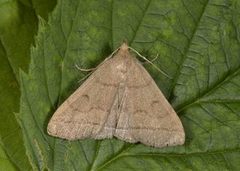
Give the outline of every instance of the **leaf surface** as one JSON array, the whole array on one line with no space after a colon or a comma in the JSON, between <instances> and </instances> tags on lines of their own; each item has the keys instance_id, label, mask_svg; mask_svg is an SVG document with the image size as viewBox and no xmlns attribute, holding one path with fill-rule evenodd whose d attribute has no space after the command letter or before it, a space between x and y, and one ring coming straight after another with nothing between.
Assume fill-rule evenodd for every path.
<instances>
[{"instance_id":1,"label":"leaf surface","mask_svg":"<svg viewBox=\"0 0 240 171\"><path fill-rule=\"evenodd\" d=\"M15 118L14 113L19 112L20 87L19 84L19 67L26 72L29 63L30 55L30 47L33 42L33 37L37 30L37 26L38 20L33 9L30 7L23 4L17 0L2 0L0 3L0 66L1 69L0 74L0 91L1 95L0 100L0 134L1 144L10 160L15 164L18 169L26 171L32 169L27 158L25 148L23 144L22 134L18 124ZM3 169L2 165L0 165L0 169L6 170L8 169Z\"/></svg>"},{"instance_id":2,"label":"leaf surface","mask_svg":"<svg viewBox=\"0 0 240 171\"><path fill-rule=\"evenodd\" d=\"M136 1L66 1L60 0L48 23L42 22L37 39L36 47L32 49L29 74L21 73L21 111L18 120L24 132L24 138L27 149L27 153L36 170L99 170L238 170L240 161L239 143L240 129L239 115L240 111L240 52L239 39L240 15L239 11L240 5L239 1L209 0L194 1L189 0L173 1L156 1L152 0ZM51 137L46 132L47 123L58 106L79 86L78 82L85 74L78 71L74 65L78 64L81 68L91 68L96 66L124 41L128 41L129 45L152 60L158 54L160 55L154 63L171 77L169 78L164 76L147 63L146 67L160 88L176 110L183 124L186 134L186 143L182 146L164 148L160 149L148 147L141 144L130 144L114 139L97 141L93 140L84 140L71 142Z\"/></svg>"},{"instance_id":3,"label":"leaf surface","mask_svg":"<svg viewBox=\"0 0 240 171\"><path fill-rule=\"evenodd\" d=\"M19 74L18 72L19 68L26 70L29 62L29 58L30 54L29 49L30 45L33 41L33 36L36 31L36 23L37 25L35 14L28 8L24 6L16 1L2 1L0 4L0 12L1 16L0 27L0 66L1 70L0 75L0 90L1 94L0 101L0 121L4 124L0 124L0 133L2 145L12 162L14 162L19 169L26 170L30 170L31 168L28 160L26 154L25 148L23 144L22 134L18 124L17 123L13 112L18 112L19 108L20 91L19 82Z\"/></svg>"},{"instance_id":4,"label":"leaf surface","mask_svg":"<svg viewBox=\"0 0 240 171\"><path fill-rule=\"evenodd\" d=\"M56 4L56 0L19 0L20 2L26 6L30 7L31 8L35 11L36 15L40 16L46 20L48 19L48 13L52 11Z\"/></svg>"},{"instance_id":5,"label":"leaf surface","mask_svg":"<svg viewBox=\"0 0 240 171\"><path fill-rule=\"evenodd\" d=\"M9 159L1 146L0 147L0 166L1 166L0 170L3 171L7 171L5 170L10 171L17 171L17 170L13 164L14 163L11 163Z\"/></svg>"}]
</instances>

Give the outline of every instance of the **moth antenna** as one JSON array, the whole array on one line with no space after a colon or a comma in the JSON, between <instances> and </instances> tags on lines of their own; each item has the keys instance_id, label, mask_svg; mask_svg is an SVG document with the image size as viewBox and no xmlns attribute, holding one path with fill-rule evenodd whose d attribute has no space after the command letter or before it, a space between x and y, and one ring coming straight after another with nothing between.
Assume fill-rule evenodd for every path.
<instances>
[{"instance_id":1,"label":"moth antenna","mask_svg":"<svg viewBox=\"0 0 240 171\"><path fill-rule=\"evenodd\" d=\"M169 75L159 68L153 63L151 63L153 62L149 60L144 56L139 53L139 52L131 47L128 48L130 49L134 52L140 57L149 63L156 69L165 76L170 79L171 79L173 78L169 76Z\"/></svg>"},{"instance_id":2,"label":"moth antenna","mask_svg":"<svg viewBox=\"0 0 240 171\"><path fill-rule=\"evenodd\" d=\"M91 72L97 69L97 67L93 68L81 68L79 65L75 64L75 66L79 71L86 72ZM107 59L106 57L103 62L108 60L109 59L114 56L114 54L121 48L116 49L114 52L113 51L110 55L109 57L108 55Z\"/></svg>"},{"instance_id":3,"label":"moth antenna","mask_svg":"<svg viewBox=\"0 0 240 171\"><path fill-rule=\"evenodd\" d=\"M154 56L154 59L152 59L149 61L154 62L159 56L159 54L157 54L155 58ZM143 62L143 64L148 63L147 61L145 62Z\"/></svg>"}]
</instances>

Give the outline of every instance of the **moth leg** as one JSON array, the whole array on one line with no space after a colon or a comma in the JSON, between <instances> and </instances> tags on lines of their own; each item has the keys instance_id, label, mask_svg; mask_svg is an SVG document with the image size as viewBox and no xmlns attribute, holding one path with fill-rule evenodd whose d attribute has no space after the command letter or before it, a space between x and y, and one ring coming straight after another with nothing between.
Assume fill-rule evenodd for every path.
<instances>
[{"instance_id":1,"label":"moth leg","mask_svg":"<svg viewBox=\"0 0 240 171\"><path fill-rule=\"evenodd\" d=\"M112 54L109 54L111 55L104 59L104 60L101 64L94 68L90 68L86 69L87 68L81 68L79 65L75 64L75 66L79 71L86 72L92 72L96 70L97 68L103 64L108 60L114 56L115 54L119 49L120 48L116 49L113 53L112 51Z\"/></svg>"},{"instance_id":2,"label":"moth leg","mask_svg":"<svg viewBox=\"0 0 240 171\"><path fill-rule=\"evenodd\" d=\"M157 54L156 57L152 58L154 59L149 60L151 63L150 64L157 60L157 59L159 56L159 54ZM140 63L144 64L149 64L149 62L147 61L143 62Z\"/></svg>"},{"instance_id":3,"label":"moth leg","mask_svg":"<svg viewBox=\"0 0 240 171\"><path fill-rule=\"evenodd\" d=\"M89 69L82 68L76 64L75 63L75 67L80 71L84 72L88 72L96 70L96 68L87 68Z\"/></svg>"}]
</instances>

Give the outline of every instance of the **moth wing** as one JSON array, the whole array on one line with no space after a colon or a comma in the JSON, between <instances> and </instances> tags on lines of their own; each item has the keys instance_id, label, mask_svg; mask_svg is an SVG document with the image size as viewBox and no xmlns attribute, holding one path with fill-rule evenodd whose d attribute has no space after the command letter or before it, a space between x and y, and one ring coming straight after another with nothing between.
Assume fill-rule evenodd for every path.
<instances>
[{"instance_id":1,"label":"moth wing","mask_svg":"<svg viewBox=\"0 0 240 171\"><path fill-rule=\"evenodd\" d=\"M140 63L136 59L129 68L126 84L125 95L123 100L121 112L116 129L115 136L123 140L130 142L140 142L144 144L156 147L172 146L176 145L180 145L184 143L185 139L185 135L183 127L181 122L174 110L168 102L154 81L148 73Z\"/></svg>"},{"instance_id":2,"label":"moth wing","mask_svg":"<svg viewBox=\"0 0 240 171\"><path fill-rule=\"evenodd\" d=\"M115 71L117 66L121 62L118 57L113 57L103 62L91 76L69 97L57 110L54 114L49 122L47 130L50 135L71 140L77 139L92 138L99 139L103 138L112 137L115 130L116 115L116 111L114 105L117 93L119 82L119 78Z\"/></svg>"}]
</instances>

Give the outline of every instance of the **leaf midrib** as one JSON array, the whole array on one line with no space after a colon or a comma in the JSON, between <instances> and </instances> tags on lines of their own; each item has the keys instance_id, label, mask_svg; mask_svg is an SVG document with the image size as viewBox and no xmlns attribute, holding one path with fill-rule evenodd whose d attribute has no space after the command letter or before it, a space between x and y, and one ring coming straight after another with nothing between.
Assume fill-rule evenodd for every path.
<instances>
[{"instance_id":1,"label":"leaf midrib","mask_svg":"<svg viewBox=\"0 0 240 171\"><path fill-rule=\"evenodd\" d=\"M209 0L208 0L205 5L204 4L203 10L200 17L199 16L199 20L196 24L196 26L194 30L190 40L189 39L189 44L188 44L184 54L183 56L185 56L182 60L180 66L177 71L178 71L175 77L174 78L170 92L173 92L173 90L175 86L176 82L178 79L180 75L180 74L179 70L180 71L184 62L186 58L186 54L187 54L190 48L191 43L194 36L198 28L198 26L204 13L208 3L209 3ZM150 5L151 1L152 0L149 0L149 1L144 11L144 13L140 22L138 25L134 35L129 44L131 45L132 41L133 42L142 23L143 19L145 16ZM109 163L116 159L116 157L117 159L119 155L120 157L122 153L126 151L124 150L121 151L121 152L116 155L111 159L110 160L106 160L103 165L107 163ZM129 150L131 150L129 149L133 147L132 146L126 149ZM92 166L94 163L93 161ZM102 167L101 165L100 168Z\"/></svg>"},{"instance_id":2,"label":"leaf midrib","mask_svg":"<svg viewBox=\"0 0 240 171\"><path fill-rule=\"evenodd\" d=\"M143 14L139 23L138 24L136 29L132 38L129 42L129 46L130 45L134 42L134 40L136 37L137 33L139 30L142 23L147 12L152 1L153 0L149 0L145 8L144 9Z\"/></svg>"},{"instance_id":3,"label":"leaf midrib","mask_svg":"<svg viewBox=\"0 0 240 171\"><path fill-rule=\"evenodd\" d=\"M134 40L141 25L149 7L152 1L150 0L149 0L143 12L143 15L139 23L135 32L133 33L135 33L132 38L130 42L129 43L130 46ZM133 146L131 146L125 149L123 148L117 156L116 154L114 158L119 155L123 153L124 151L128 150ZM97 159L98 156L95 156L92 165L91 165L89 170L92 170L96 159ZM98 152L100 145L101 147L101 141L99 142L97 148L98 146L97 150ZM113 32L113 25L111 22L112 32ZM112 34L112 45L113 43L113 33L110 34ZM113 8L113 0L112 1L112 3L111 7ZM112 160L108 160L105 162L107 162ZM113 10L112 8L112 13L113 11ZM96 154L98 154L97 152Z\"/></svg>"},{"instance_id":4,"label":"leaf midrib","mask_svg":"<svg viewBox=\"0 0 240 171\"><path fill-rule=\"evenodd\" d=\"M78 1L78 3L77 7L76 12L73 19L72 18L72 22L69 34L68 35L66 39L66 36L63 31L63 34L66 41L66 50L65 48L64 54L61 61L61 66L60 79L59 94L58 92L59 96L57 102L58 106L60 105L62 92L63 80L62 82L63 78L63 63L66 56L69 48L68 48L71 35L72 35L73 29L76 22L76 20L75 20L79 12L80 1ZM63 27L62 24L62 19L61 22L61 28ZM61 4L62 6L62 1Z\"/></svg>"}]
</instances>

